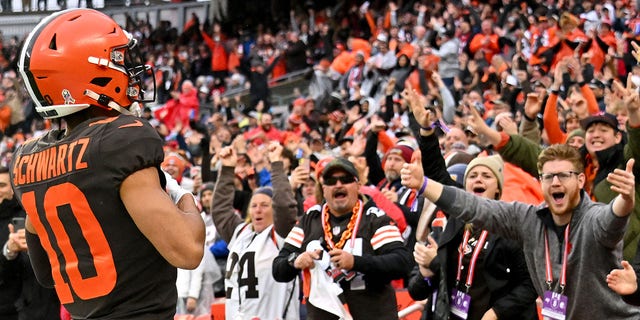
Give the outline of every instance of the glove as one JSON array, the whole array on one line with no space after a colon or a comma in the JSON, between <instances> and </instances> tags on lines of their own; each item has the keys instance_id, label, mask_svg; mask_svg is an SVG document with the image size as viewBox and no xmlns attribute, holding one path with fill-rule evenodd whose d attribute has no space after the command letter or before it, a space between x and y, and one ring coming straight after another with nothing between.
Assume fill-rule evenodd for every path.
<instances>
[{"instance_id":1,"label":"glove","mask_svg":"<svg viewBox=\"0 0 640 320\"><path fill-rule=\"evenodd\" d=\"M193 199L191 192L181 187L176 180L171 177L168 173L163 170L165 176L166 182L166 191L169 195L174 203L176 205L185 194L190 194ZM195 198L194 201L195 204Z\"/></svg>"}]
</instances>

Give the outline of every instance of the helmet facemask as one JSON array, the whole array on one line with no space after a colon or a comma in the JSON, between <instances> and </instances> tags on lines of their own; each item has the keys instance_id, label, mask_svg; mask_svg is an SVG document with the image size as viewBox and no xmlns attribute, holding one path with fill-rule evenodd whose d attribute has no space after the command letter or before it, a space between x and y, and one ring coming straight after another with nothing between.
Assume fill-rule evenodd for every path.
<instances>
[{"instance_id":1,"label":"helmet facemask","mask_svg":"<svg viewBox=\"0 0 640 320\"><path fill-rule=\"evenodd\" d=\"M119 70L127 75L129 80L126 92L127 97L134 102L127 108L119 105L113 101L106 95L94 93L89 90L85 91L85 95L90 97L97 101L100 105L114 109L122 113L137 116L141 116L142 110L140 103L147 103L155 101L155 75L150 66L144 64L140 51L137 45L137 40L131 36L128 32L124 31L129 39L128 43L124 45L115 47L111 50L109 67ZM151 77L152 90L150 98L144 88L144 81L145 77ZM98 64L103 63L98 59L94 59L94 63Z\"/></svg>"},{"instance_id":2,"label":"helmet facemask","mask_svg":"<svg viewBox=\"0 0 640 320\"><path fill-rule=\"evenodd\" d=\"M112 59L116 64L120 63L130 77L129 86L127 90L127 94L133 101L143 103L155 102L155 75L150 66L144 64L143 58L137 45L137 39L133 38L126 30L125 32L130 38L129 43L125 46L114 48L111 54L112 55ZM151 93L144 89L144 79L150 77L151 77L153 86ZM149 93L151 97L147 97Z\"/></svg>"}]
</instances>

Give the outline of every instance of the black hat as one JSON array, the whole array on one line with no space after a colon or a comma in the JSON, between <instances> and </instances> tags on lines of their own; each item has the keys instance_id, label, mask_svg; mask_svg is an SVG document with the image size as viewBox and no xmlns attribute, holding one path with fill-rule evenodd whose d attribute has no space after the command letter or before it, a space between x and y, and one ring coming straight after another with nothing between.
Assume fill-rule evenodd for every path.
<instances>
[{"instance_id":1,"label":"black hat","mask_svg":"<svg viewBox=\"0 0 640 320\"><path fill-rule=\"evenodd\" d=\"M347 141L352 142L355 140L354 137L355 136L349 135L347 136L343 136L343 137L339 139L338 144L340 144L340 145Z\"/></svg>"},{"instance_id":2,"label":"black hat","mask_svg":"<svg viewBox=\"0 0 640 320\"><path fill-rule=\"evenodd\" d=\"M342 170L353 176L357 178L358 176L358 172L354 165L350 161L345 158L340 157L334 159L327 163L323 170L322 175L325 180L331 173L337 170Z\"/></svg>"},{"instance_id":3,"label":"black hat","mask_svg":"<svg viewBox=\"0 0 640 320\"><path fill-rule=\"evenodd\" d=\"M395 133L396 138L400 139L401 138L408 136L412 136L411 130L407 127L401 127L403 128L399 128Z\"/></svg>"},{"instance_id":4,"label":"black hat","mask_svg":"<svg viewBox=\"0 0 640 320\"><path fill-rule=\"evenodd\" d=\"M594 123L603 123L607 124L612 127L616 131L618 131L618 122L615 116L609 113L601 112L590 116L580 121L582 127L585 131Z\"/></svg>"}]
</instances>

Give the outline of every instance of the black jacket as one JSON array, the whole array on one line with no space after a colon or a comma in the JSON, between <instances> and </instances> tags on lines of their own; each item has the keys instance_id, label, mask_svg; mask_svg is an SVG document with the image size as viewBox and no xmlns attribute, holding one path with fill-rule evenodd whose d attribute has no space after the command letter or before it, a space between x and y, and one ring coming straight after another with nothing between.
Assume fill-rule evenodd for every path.
<instances>
[{"instance_id":1,"label":"black jacket","mask_svg":"<svg viewBox=\"0 0 640 320\"><path fill-rule=\"evenodd\" d=\"M13 260L7 260L4 255L0 253L0 319L18 319L22 320L39 319L55 320L60 318L60 305L55 290L42 287L36 280L27 252L22 252ZM8 238L9 231L7 226L13 217L25 217L25 213L16 199L1 201L0 206L0 247L4 246Z\"/></svg>"},{"instance_id":2,"label":"black jacket","mask_svg":"<svg viewBox=\"0 0 640 320\"><path fill-rule=\"evenodd\" d=\"M500 319L537 319L537 314L535 302L537 296L529 275L522 250L515 242L495 235L489 234L487 238L487 248L483 251L484 259L483 273L490 293L489 303ZM431 297L434 290L439 289L436 301L436 306L433 319L448 319L451 289L455 286L457 265L458 250L464 230L464 223L460 220L449 217L446 227L440 238L437 256L432 262L430 268L435 274L431 281L430 287L416 268L409 282L408 290L412 298L416 300L421 300Z\"/></svg>"},{"instance_id":3,"label":"black jacket","mask_svg":"<svg viewBox=\"0 0 640 320\"><path fill-rule=\"evenodd\" d=\"M23 271L19 259L8 261L4 256L4 254L0 254L0 318L6 317L17 316L17 310L15 304L19 297L21 292L22 282L21 280ZM24 217L25 213L15 199L13 199L0 202L0 248L4 247L9 235L8 225L13 217Z\"/></svg>"}]
</instances>

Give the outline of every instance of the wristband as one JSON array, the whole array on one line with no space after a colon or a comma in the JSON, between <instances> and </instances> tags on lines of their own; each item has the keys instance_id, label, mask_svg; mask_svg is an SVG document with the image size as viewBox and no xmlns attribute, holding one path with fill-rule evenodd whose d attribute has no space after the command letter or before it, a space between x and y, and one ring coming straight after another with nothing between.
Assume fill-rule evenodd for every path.
<instances>
[{"instance_id":1,"label":"wristband","mask_svg":"<svg viewBox=\"0 0 640 320\"><path fill-rule=\"evenodd\" d=\"M428 127L419 126L420 128L421 129L427 131L432 131L434 129L434 125L432 125Z\"/></svg>"},{"instance_id":2,"label":"wristband","mask_svg":"<svg viewBox=\"0 0 640 320\"><path fill-rule=\"evenodd\" d=\"M433 124L428 127L424 127L420 125L419 124L420 129L427 131L430 131L436 128L441 128L444 133L448 133L450 130L446 124L440 119L437 119Z\"/></svg>"},{"instance_id":3,"label":"wristband","mask_svg":"<svg viewBox=\"0 0 640 320\"><path fill-rule=\"evenodd\" d=\"M537 119L531 118L530 117L525 114L527 113L522 113L523 117L528 121L532 122L536 120Z\"/></svg>"},{"instance_id":4,"label":"wristband","mask_svg":"<svg viewBox=\"0 0 640 320\"><path fill-rule=\"evenodd\" d=\"M419 196L423 194L427 186L428 182L428 179L425 175L423 183L421 187L418 192L417 196Z\"/></svg>"}]
</instances>

